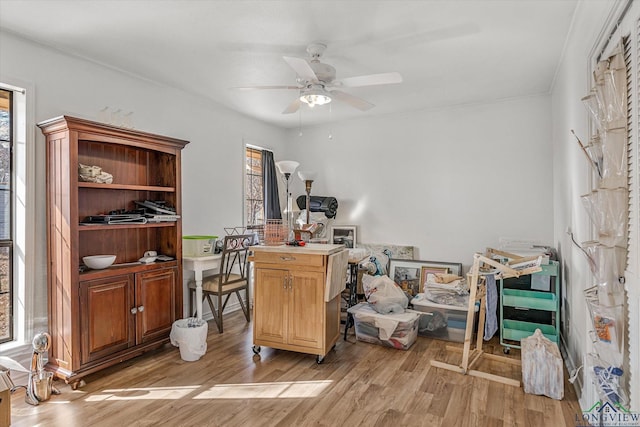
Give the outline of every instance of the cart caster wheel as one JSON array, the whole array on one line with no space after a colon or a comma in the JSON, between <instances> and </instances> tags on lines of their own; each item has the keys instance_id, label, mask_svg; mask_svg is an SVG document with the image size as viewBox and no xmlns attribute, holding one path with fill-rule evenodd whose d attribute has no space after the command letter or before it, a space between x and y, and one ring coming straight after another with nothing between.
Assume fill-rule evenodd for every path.
<instances>
[{"instance_id":1,"label":"cart caster wheel","mask_svg":"<svg viewBox=\"0 0 640 427\"><path fill-rule=\"evenodd\" d=\"M324 360L324 357L322 357L318 355L316 358L316 362L317 364L321 364Z\"/></svg>"},{"instance_id":2,"label":"cart caster wheel","mask_svg":"<svg viewBox=\"0 0 640 427\"><path fill-rule=\"evenodd\" d=\"M261 349L261 347L259 346L254 346L256 345L252 346L252 350L255 355L258 355L260 353Z\"/></svg>"},{"instance_id":3,"label":"cart caster wheel","mask_svg":"<svg viewBox=\"0 0 640 427\"><path fill-rule=\"evenodd\" d=\"M510 353L510 349L509 347L505 347L504 349L503 347L503 352L504 354L508 354Z\"/></svg>"}]
</instances>

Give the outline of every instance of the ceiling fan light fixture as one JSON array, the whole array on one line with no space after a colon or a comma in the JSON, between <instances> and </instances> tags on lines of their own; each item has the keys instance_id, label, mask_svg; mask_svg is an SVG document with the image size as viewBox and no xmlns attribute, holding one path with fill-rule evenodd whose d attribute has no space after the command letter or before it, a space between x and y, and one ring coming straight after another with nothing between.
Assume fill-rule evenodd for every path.
<instances>
[{"instance_id":1,"label":"ceiling fan light fixture","mask_svg":"<svg viewBox=\"0 0 640 427\"><path fill-rule=\"evenodd\" d=\"M317 105L324 105L331 102L331 98L328 92L322 87L313 87L313 86L303 91L299 99L308 105L312 108Z\"/></svg>"}]
</instances>

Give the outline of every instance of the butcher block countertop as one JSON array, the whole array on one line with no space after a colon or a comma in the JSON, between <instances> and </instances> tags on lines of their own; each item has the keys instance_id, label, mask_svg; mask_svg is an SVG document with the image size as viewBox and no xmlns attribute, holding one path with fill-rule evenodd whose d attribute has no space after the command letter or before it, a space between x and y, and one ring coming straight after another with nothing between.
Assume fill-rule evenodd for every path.
<instances>
[{"instance_id":1,"label":"butcher block countertop","mask_svg":"<svg viewBox=\"0 0 640 427\"><path fill-rule=\"evenodd\" d=\"M264 246L260 245L251 247L254 252L290 253L317 255L330 255L341 251L345 249L345 246L341 244L328 244L308 243L304 246L281 245L273 246Z\"/></svg>"}]
</instances>

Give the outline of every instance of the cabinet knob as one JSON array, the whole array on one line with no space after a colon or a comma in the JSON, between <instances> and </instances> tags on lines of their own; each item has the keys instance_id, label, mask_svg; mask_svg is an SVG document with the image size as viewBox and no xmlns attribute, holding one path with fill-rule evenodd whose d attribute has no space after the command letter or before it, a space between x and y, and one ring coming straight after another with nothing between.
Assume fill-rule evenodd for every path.
<instances>
[{"instance_id":1,"label":"cabinet knob","mask_svg":"<svg viewBox=\"0 0 640 427\"><path fill-rule=\"evenodd\" d=\"M291 256L280 256L280 259L283 261L295 261L296 259L295 257Z\"/></svg>"},{"instance_id":2,"label":"cabinet knob","mask_svg":"<svg viewBox=\"0 0 640 427\"><path fill-rule=\"evenodd\" d=\"M291 276L288 277L289 283L289 289L291 290L293 286L293 277Z\"/></svg>"},{"instance_id":3,"label":"cabinet knob","mask_svg":"<svg viewBox=\"0 0 640 427\"><path fill-rule=\"evenodd\" d=\"M144 306L139 306L137 310L139 311L137 312L143 312L144 310Z\"/></svg>"},{"instance_id":4,"label":"cabinet knob","mask_svg":"<svg viewBox=\"0 0 640 427\"><path fill-rule=\"evenodd\" d=\"M130 310L132 315L133 314L135 315L138 311L138 309L135 307Z\"/></svg>"}]
</instances>

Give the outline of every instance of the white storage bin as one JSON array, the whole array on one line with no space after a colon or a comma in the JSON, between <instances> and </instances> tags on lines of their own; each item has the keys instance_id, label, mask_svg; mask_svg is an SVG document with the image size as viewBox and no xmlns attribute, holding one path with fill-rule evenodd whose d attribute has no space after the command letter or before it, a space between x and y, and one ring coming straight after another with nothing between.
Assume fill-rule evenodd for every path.
<instances>
[{"instance_id":1,"label":"white storage bin","mask_svg":"<svg viewBox=\"0 0 640 427\"><path fill-rule=\"evenodd\" d=\"M417 338L419 314L414 312L408 312L397 314L381 314L377 312L366 303L360 303L348 309L354 318L356 335L356 339L360 341L406 350L415 342Z\"/></svg>"},{"instance_id":2,"label":"white storage bin","mask_svg":"<svg viewBox=\"0 0 640 427\"><path fill-rule=\"evenodd\" d=\"M421 315L419 322L418 335L433 338L441 339L456 342L464 342L466 327L468 309L465 307L446 305L442 305L425 300L416 301L412 300L413 309Z\"/></svg>"}]
</instances>

